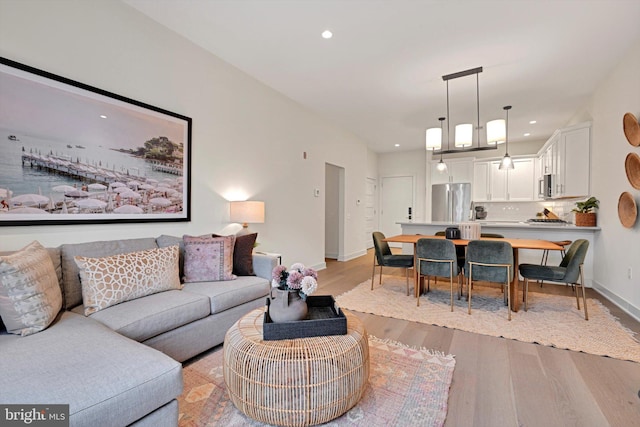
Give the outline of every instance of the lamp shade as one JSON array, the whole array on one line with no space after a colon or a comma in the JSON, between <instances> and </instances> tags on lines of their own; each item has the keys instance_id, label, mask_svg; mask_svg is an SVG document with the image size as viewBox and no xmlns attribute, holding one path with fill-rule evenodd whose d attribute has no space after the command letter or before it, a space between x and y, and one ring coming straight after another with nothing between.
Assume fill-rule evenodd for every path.
<instances>
[{"instance_id":1,"label":"lamp shade","mask_svg":"<svg viewBox=\"0 0 640 427\"><path fill-rule=\"evenodd\" d=\"M506 123L504 119L498 119L487 122L486 126L487 130L487 144L492 145L505 143L506 139Z\"/></svg>"},{"instance_id":2,"label":"lamp shade","mask_svg":"<svg viewBox=\"0 0 640 427\"><path fill-rule=\"evenodd\" d=\"M442 145L442 128L430 128L426 130L426 150L439 150Z\"/></svg>"},{"instance_id":3,"label":"lamp shade","mask_svg":"<svg viewBox=\"0 0 640 427\"><path fill-rule=\"evenodd\" d=\"M455 147L468 147L472 145L473 125L471 124L460 124L455 126Z\"/></svg>"},{"instance_id":4,"label":"lamp shade","mask_svg":"<svg viewBox=\"0 0 640 427\"><path fill-rule=\"evenodd\" d=\"M264 223L265 213L265 205L263 201L232 201L230 204L230 222L242 223L244 227L249 223Z\"/></svg>"}]
</instances>

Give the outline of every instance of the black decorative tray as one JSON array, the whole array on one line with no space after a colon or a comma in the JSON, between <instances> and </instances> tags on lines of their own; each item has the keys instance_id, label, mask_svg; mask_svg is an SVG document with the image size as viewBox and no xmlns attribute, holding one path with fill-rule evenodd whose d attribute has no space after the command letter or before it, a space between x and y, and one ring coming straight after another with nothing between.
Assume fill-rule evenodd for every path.
<instances>
[{"instance_id":1,"label":"black decorative tray","mask_svg":"<svg viewBox=\"0 0 640 427\"><path fill-rule=\"evenodd\" d=\"M299 338L333 335L343 335L347 333L347 320L344 314L335 302L333 296L329 295L320 295L318 296L308 296L306 300L308 309L307 315L305 319L298 321L276 323L272 322L269 312L270 298L267 299L263 325L263 340L275 340Z\"/></svg>"}]
</instances>

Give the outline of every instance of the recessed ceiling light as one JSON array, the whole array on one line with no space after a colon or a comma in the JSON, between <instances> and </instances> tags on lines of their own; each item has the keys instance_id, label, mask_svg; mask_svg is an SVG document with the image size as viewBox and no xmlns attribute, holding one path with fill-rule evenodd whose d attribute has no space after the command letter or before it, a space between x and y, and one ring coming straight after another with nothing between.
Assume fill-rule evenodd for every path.
<instances>
[{"instance_id":1,"label":"recessed ceiling light","mask_svg":"<svg viewBox=\"0 0 640 427\"><path fill-rule=\"evenodd\" d=\"M536 120L532 120L528 123L531 124L535 124L538 122Z\"/></svg>"},{"instance_id":2,"label":"recessed ceiling light","mask_svg":"<svg viewBox=\"0 0 640 427\"><path fill-rule=\"evenodd\" d=\"M105 115L100 115L100 118L105 119L108 117Z\"/></svg>"},{"instance_id":3,"label":"recessed ceiling light","mask_svg":"<svg viewBox=\"0 0 640 427\"><path fill-rule=\"evenodd\" d=\"M395 147L399 147L401 145L399 144L395 144Z\"/></svg>"},{"instance_id":4,"label":"recessed ceiling light","mask_svg":"<svg viewBox=\"0 0 640 427\"><path fill-rule=\"evenodd\" d=\"M331 31L327 30L326 30L321 33L323 34L321 34L324 39L328 39L332 38L333 35Z\"/></svg>"},{"instance_id":5,"label":"recessed ceiling light","mask_svg":"<svg viewBox=\"0 0 640 427\"><path fill-rule=\"evenodd\" d=\"M524 133L525 138L526 137L532 135L529 133Z\"/></svg>"}]
</instances>

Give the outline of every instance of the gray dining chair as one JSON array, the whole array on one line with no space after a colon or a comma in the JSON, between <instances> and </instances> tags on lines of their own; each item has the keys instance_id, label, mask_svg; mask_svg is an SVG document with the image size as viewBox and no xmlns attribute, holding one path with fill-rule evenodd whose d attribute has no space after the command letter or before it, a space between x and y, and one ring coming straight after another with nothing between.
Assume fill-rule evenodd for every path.
<instances>
[{"instance_id":1,"label":"gray dining chair","mask_svg":"<svg viewBox=\"0 0 640 427\"><path fill-rule=\"evenodd\" d=\"M492 240L475 240L470 242L467 247L465 267L464 269L467 282L468 314L471 314L471 306L472 286L474 281L484 281L502 283L505 287L504 291L506 298L508 316L508 320L511 320L511 306L510 283L513 279L514 271L514 266L513 249L510 243L504 241Z\"/></svg>"},{"instance_id":2,"label":"gray dining chair","mask_svg":"<svg viewBox=\"0 0 640 427\"><path fill-rule=\"evenodd\" d=\"M382 267L387 267L404 268L407 288L407 297L409 294L409 290L408 269L414 266L414 256L410 255L392 254L391 250L387 242L384 240L386 236L382 233L377 231L372 233L375 253L373 264L373 270L371 282L371 290L373 290L373 286L376 266L380 266L380 273L379 284L382 284Z\"/></svg>"},{"instance_id":3,"label":"gray dining chair","mask_svg":"<svg viewBox=\"0 0 640 427\"><path fill-rule=\"evenodd\" d=\"M574 290L576 297L577 307L580 311L580 301L577 286L581 286L583 299L585 320L588 320L588 315L586 299L586 293L584 284L583 267L584 261L588 250L589 242L585 239L578 239L572 243L562 260L559 266L554 266L531 264L521 264L519 268L520 273L524 278L524 307L526 312L528 307L528 286L530 280L543 280L568 284L575 285Z\"/></svg>"},{"instance_id":4,"label":"gray dining chair","mask_svg":"<svg viewBox=\"0 0 640 427\"><path fill-rule=\"evenodd\" d=\"M460 269L458 265L455 245L449 240L444 240L429 238L422 238L417 241L416 248L416 252L418 277L427 276L427 292L430 288L430 277L448 277L450 282L450 297L451 311L455 310L453 296L454 291L453 280L454 275L458 277L458 285L460 285ZM420 306L420 293L416 288L417 306Z\"/></svg>"}]
</instances>

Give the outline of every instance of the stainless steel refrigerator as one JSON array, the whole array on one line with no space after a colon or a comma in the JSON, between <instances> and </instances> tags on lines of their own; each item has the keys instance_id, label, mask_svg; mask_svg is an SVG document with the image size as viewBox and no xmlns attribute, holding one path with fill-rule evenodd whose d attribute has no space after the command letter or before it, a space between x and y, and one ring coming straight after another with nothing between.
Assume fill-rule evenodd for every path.
<instances>
[{"instance_id":1,"label":"stainless steel refrigerator","mask_svg":"<svg viewBox=\"0 0 640 427\"><path fill-rule=\"evenodd\" d=\"M436 184L432 185L432 221L439 221L453 223L459 223L469 220L471 207L471 183L447 183L445 184Z\"/></svg>"}]
</instances>

